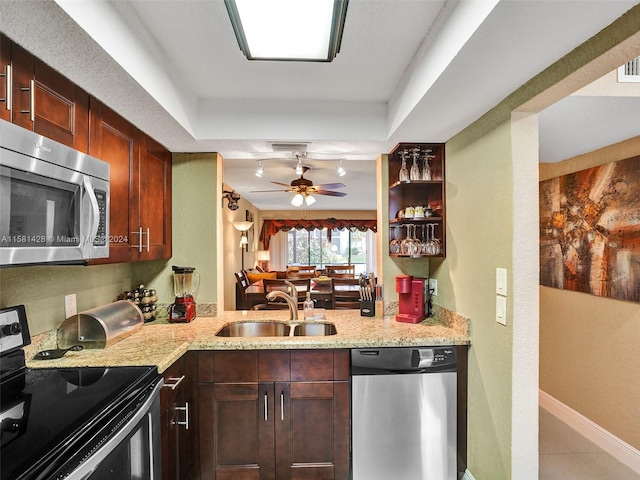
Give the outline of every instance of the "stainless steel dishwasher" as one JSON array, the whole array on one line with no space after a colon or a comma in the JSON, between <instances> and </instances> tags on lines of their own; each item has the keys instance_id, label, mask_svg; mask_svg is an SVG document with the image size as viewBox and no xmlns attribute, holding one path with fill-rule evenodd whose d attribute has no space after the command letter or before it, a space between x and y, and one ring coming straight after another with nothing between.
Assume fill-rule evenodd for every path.
<instances>
[{"instance_id":1,"label":"stainless steel dishwasher","mask_svg":"<svg viewBox=\"0 0 640 480\"><path fill-rule=\"evenodd\" d=\"M455 347L418 347L355 349L351 350L352 366L352 452L353 480L456 480L457 362Z\"/></svg>"}]
</instances>

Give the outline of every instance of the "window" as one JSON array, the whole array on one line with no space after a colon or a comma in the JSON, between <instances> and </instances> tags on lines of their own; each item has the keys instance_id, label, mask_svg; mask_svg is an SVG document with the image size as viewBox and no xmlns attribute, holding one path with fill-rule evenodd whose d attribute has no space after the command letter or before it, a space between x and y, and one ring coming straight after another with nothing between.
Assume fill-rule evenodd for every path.
<instances>
[{"instance_id":1,"label":"window","mask_svg":"<svg viewBox=\"0 0 640 480\"><path fill-rule=\"evenodd\" d=\"M311 231L291 229L288 233L288 252L287 265L315 265L321 270L325 265L354 264L356 274L366 272L368 245L366 232L334 229L331 232L331 242L328 241L326 229L315 229Z\"/></svg>"}]
</instances>

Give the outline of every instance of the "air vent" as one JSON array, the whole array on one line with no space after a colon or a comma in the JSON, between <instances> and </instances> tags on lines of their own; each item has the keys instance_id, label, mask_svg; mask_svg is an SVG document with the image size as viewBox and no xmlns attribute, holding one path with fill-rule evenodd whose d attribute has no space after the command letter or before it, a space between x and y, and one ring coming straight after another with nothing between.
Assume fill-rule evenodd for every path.
<instances>
[{"instance_id":1,"label":"air vent","mask_svg":"<svg viewBox=\"0 0 640 480\"><path fill-rule=\"evenodd\" d=\"M618 83L636 82L640 82L640 56L623 65L618 68Z\"/></svg>"},{"instance_id":2,"label":"air vent","mask_svg":"<svg viewBox=\"0 0 640 480\"><path fill-rule=\"evenodd\" d=\"M306 152L309 145L309 143L271 143L272 151L277 152Z\"/></svg>"}]
</instances>

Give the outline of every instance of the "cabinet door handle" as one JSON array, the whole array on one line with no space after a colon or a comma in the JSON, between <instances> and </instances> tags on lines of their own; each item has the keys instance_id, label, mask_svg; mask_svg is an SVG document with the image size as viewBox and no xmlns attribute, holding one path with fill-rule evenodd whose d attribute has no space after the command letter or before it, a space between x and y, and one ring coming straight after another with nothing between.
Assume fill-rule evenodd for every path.
<instances>
[{"instance_id":1,"label":"cabinet door handle","mask_svg":"<svg viewBox=\"0 0 640 480\"><path fill-rule=\"evenodd\" d=\"M182 376L178 378L174 377L170 377L167 382L163 385L163 389L165 387L172 389L170 390L175 390L178 386L186 377L186 375L182 375ZM172 382L173 383L168 383L168 382Z\"/></svg>"},{"instance_id":2,"label":"cabinet door handle","mask_svg":"<svg viewBox=\"0 0 640 480\"><path fill-rule=\"evenodd\" d=\"M11 111L11 106L12 86L11 65L7 64L5 70L5 75L4 73L5 79L5 109Z\"/></svg>"},{"instance_id":3,"label":"cabinet door handle","mask_svg":"<svg viewBox=\"0 0 640 480\"><path fill-rule=\"evenodd\" d=\"M268 420L268 399L267 392L265 392L264 397L264 421L267 422Z\"/></svg>"},{"instance_id":4,"label":"cabinet door handle","mask_svg":"<svg viewBox=\"0 0 640 480\"><path fill-rule=\"evenodd\" d=\"M143 234L142 227L139 227L139 230L136 232L137 231L131 232L131 233L135 235L136 234L139 236L139 241L138 245L132 245L131 248L137 248L139 252L142 252L143 250L142 239Z\"/></svg>"},{"instance_id":5,"label":"cabinet door handle","mask_svg":"<svg viewBox=\"0 0 640 480\"><path fill-rule=\"evenodd\" d=\"M29 84L29 87L21 87L21 91L30 91L30 110L21 110L21 113L30 113L30 119L33 123L35 120L35 81L32 79Z\"/></svg>"},{"instance_id":6,"label":"cabinet door handle","mask_svg":"<svg viewBox=\"0 0 640 480\"><path fill-rule=\"evenodd\" d=\"M176 405L175 410L184 412L184 421L178 421L174 423L177 425L185 426L185 430L189 430L190 415L189 410L189 402L185 402L185 406L177 406Z\"/></svg>"},{"instance_id":7,"label":"cabinet door handle","mask_svg":"<svg viewBox=\"0 0 640 480\"><path fill-rule=\"evenodd\" d=\"M280 405L281 421L284 421L284 392L281 392L280 399Z\"/></svg>"},{"instance_id":8,"label":"cabinet door handle","mask_svg":"<svg viewBox=\"0 0 640 480\"><path fill-rule=\"evenodd\" d=\"M149 252L150 250L150 229L151 228L147 227L146 232L146 251Z\"/></svg>"}]
</instances>

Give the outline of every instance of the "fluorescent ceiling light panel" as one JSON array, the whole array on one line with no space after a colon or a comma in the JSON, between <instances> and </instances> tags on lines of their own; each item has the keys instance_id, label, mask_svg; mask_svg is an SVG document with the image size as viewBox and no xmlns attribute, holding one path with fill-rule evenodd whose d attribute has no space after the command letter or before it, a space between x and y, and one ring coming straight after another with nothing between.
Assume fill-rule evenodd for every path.
<instances>
[{"instance_id":1,"label":"fluorescent ceiling light panel","mask_svg":"<svg viewBox=\"0 0 640 480\"><path fill-rule=\"evenodd\" d=\"M339 51L346 12L348 0L224 0L240 47L248 59L256 60L331 61Z\"/></svg>"}]
</instances>

